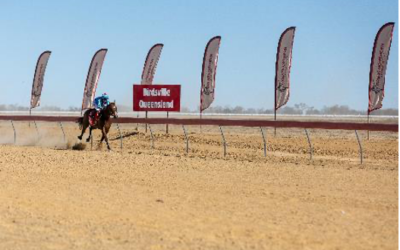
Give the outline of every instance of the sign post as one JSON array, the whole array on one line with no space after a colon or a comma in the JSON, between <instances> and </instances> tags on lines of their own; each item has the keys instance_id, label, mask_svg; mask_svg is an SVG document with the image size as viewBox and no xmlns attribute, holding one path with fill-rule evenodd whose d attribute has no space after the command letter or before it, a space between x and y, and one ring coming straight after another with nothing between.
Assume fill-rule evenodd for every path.
<instances>
[{"instance_id":1,"label":"sign post","mask_svg":"<svg viewBox=\"0 0 400 250\"><path fill-rule=\"evenodd\" d=\"M168 128L168 124L166 124L166 134L168 134L169 133ZM169 117L169 113L167 110L167 120Z\"/></svg>"}]
</instances>

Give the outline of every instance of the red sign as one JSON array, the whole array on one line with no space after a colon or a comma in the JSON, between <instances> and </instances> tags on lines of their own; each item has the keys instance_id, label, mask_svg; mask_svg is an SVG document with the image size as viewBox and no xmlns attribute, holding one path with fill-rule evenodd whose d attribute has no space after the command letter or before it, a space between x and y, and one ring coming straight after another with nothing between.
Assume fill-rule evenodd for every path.
<instances>
[{"instance_id":1,"label":"red sign","mask_svg":"<svg viewBox=\"0 0 400 250\"><path fill-rule=\"evenodd\" d=\"M176 112L180 112L180 103L181 85L133 85L133 111L161 111Z\"/></svg>"}]
</instances>

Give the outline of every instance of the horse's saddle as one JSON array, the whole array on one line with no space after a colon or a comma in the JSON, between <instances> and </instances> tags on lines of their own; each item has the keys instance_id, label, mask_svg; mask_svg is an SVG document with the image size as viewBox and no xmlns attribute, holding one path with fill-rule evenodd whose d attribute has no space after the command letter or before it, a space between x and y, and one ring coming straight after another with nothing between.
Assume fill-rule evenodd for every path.
<instances>
[{"instance_id":1,"label":"horse's saddle","mask_svg":"<svg viewBox=\"0 0 400 250\"><path fill-rule=\"evenodd\" d=\"M89 125L91 126L95 126L97 123L100 117L99 112L95 109L91 109L89 113Z\"/></svg>"}]
</instances>

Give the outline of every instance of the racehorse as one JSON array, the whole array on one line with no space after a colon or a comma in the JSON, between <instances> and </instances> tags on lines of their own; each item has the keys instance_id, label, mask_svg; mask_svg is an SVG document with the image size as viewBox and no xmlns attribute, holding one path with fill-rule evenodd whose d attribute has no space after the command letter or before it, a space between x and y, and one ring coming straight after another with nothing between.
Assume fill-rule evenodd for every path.
<instances>
[{"instance_id":1,"label":"racehorse","mask_svg":"<svg viewBox=\"0 0 400 250\"><path fill-rule=\"evenodd\" d=\"M92 111L94 111L94 109L90 109L86 111L85 112L83 116L78 119L78 123L81 130L82 129L81 135L77 138L82 141L82 137L88 127L89 127L89 136L86 140L86 142L90 142L90 141L92 134L92 130L95 129L100 129L102 132L102 137L100 141L100 145L102 143L104 139L105 139L107 146L107 150L111 150L109 144L107 135L112 124L112 122L111 115L118 119L117 107L115 103L116 102L111 102L106 108L101 110L99 116L98 120L96 124L92 126L89 122L89 116Z\"/></svg>"}]
</instances>

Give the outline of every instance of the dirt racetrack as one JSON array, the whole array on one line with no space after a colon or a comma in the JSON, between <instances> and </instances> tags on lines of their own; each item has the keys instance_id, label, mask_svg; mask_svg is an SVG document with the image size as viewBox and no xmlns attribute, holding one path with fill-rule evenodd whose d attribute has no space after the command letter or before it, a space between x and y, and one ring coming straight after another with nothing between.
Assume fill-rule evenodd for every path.
<instances>
[{"instance_id":1,"label":"dirt racetrack","mask_svg":"<svg viewBox=\"0 0 400 250\"><path fill-rule=\"evenodd\" d=\"M89 143L83 151L71 150L78 132L76 124L64 124L67 142L63 142L63 135L56 123L38 123L40 136L36 135L34 126L26 123L15 123L17 134L17 145L13 145L13 131L9 123L1 122L0 128L0 249L295 249L398 249L398 133L371 133L371 139L367 141L365 132L360 132L364 149L364 165L359 165L359 151L354 131L309 130L314 149L314 161L309 160L307 140L303 130L291 129L278 129L274 138L273 129L267 128L267 158L263 154L263 142L258 128L223 128L228 145L227 156L223 157L223 149L218 127L202 127L202 134L197 126L188 127L190 152L185 154L185 143L181 126L170 126L170 135L164 134L165 126L152 126L155 136L154 149L151 149L149 133L145 134L142 126L136 131L135 124L121 126L124 139L121 152L118 132L113 128L110 135L113 151L107 152L105 146L98 148L94 143L92 151ZM96 131L96 141L100 134Z\"/></svg>"}]
</instances>

